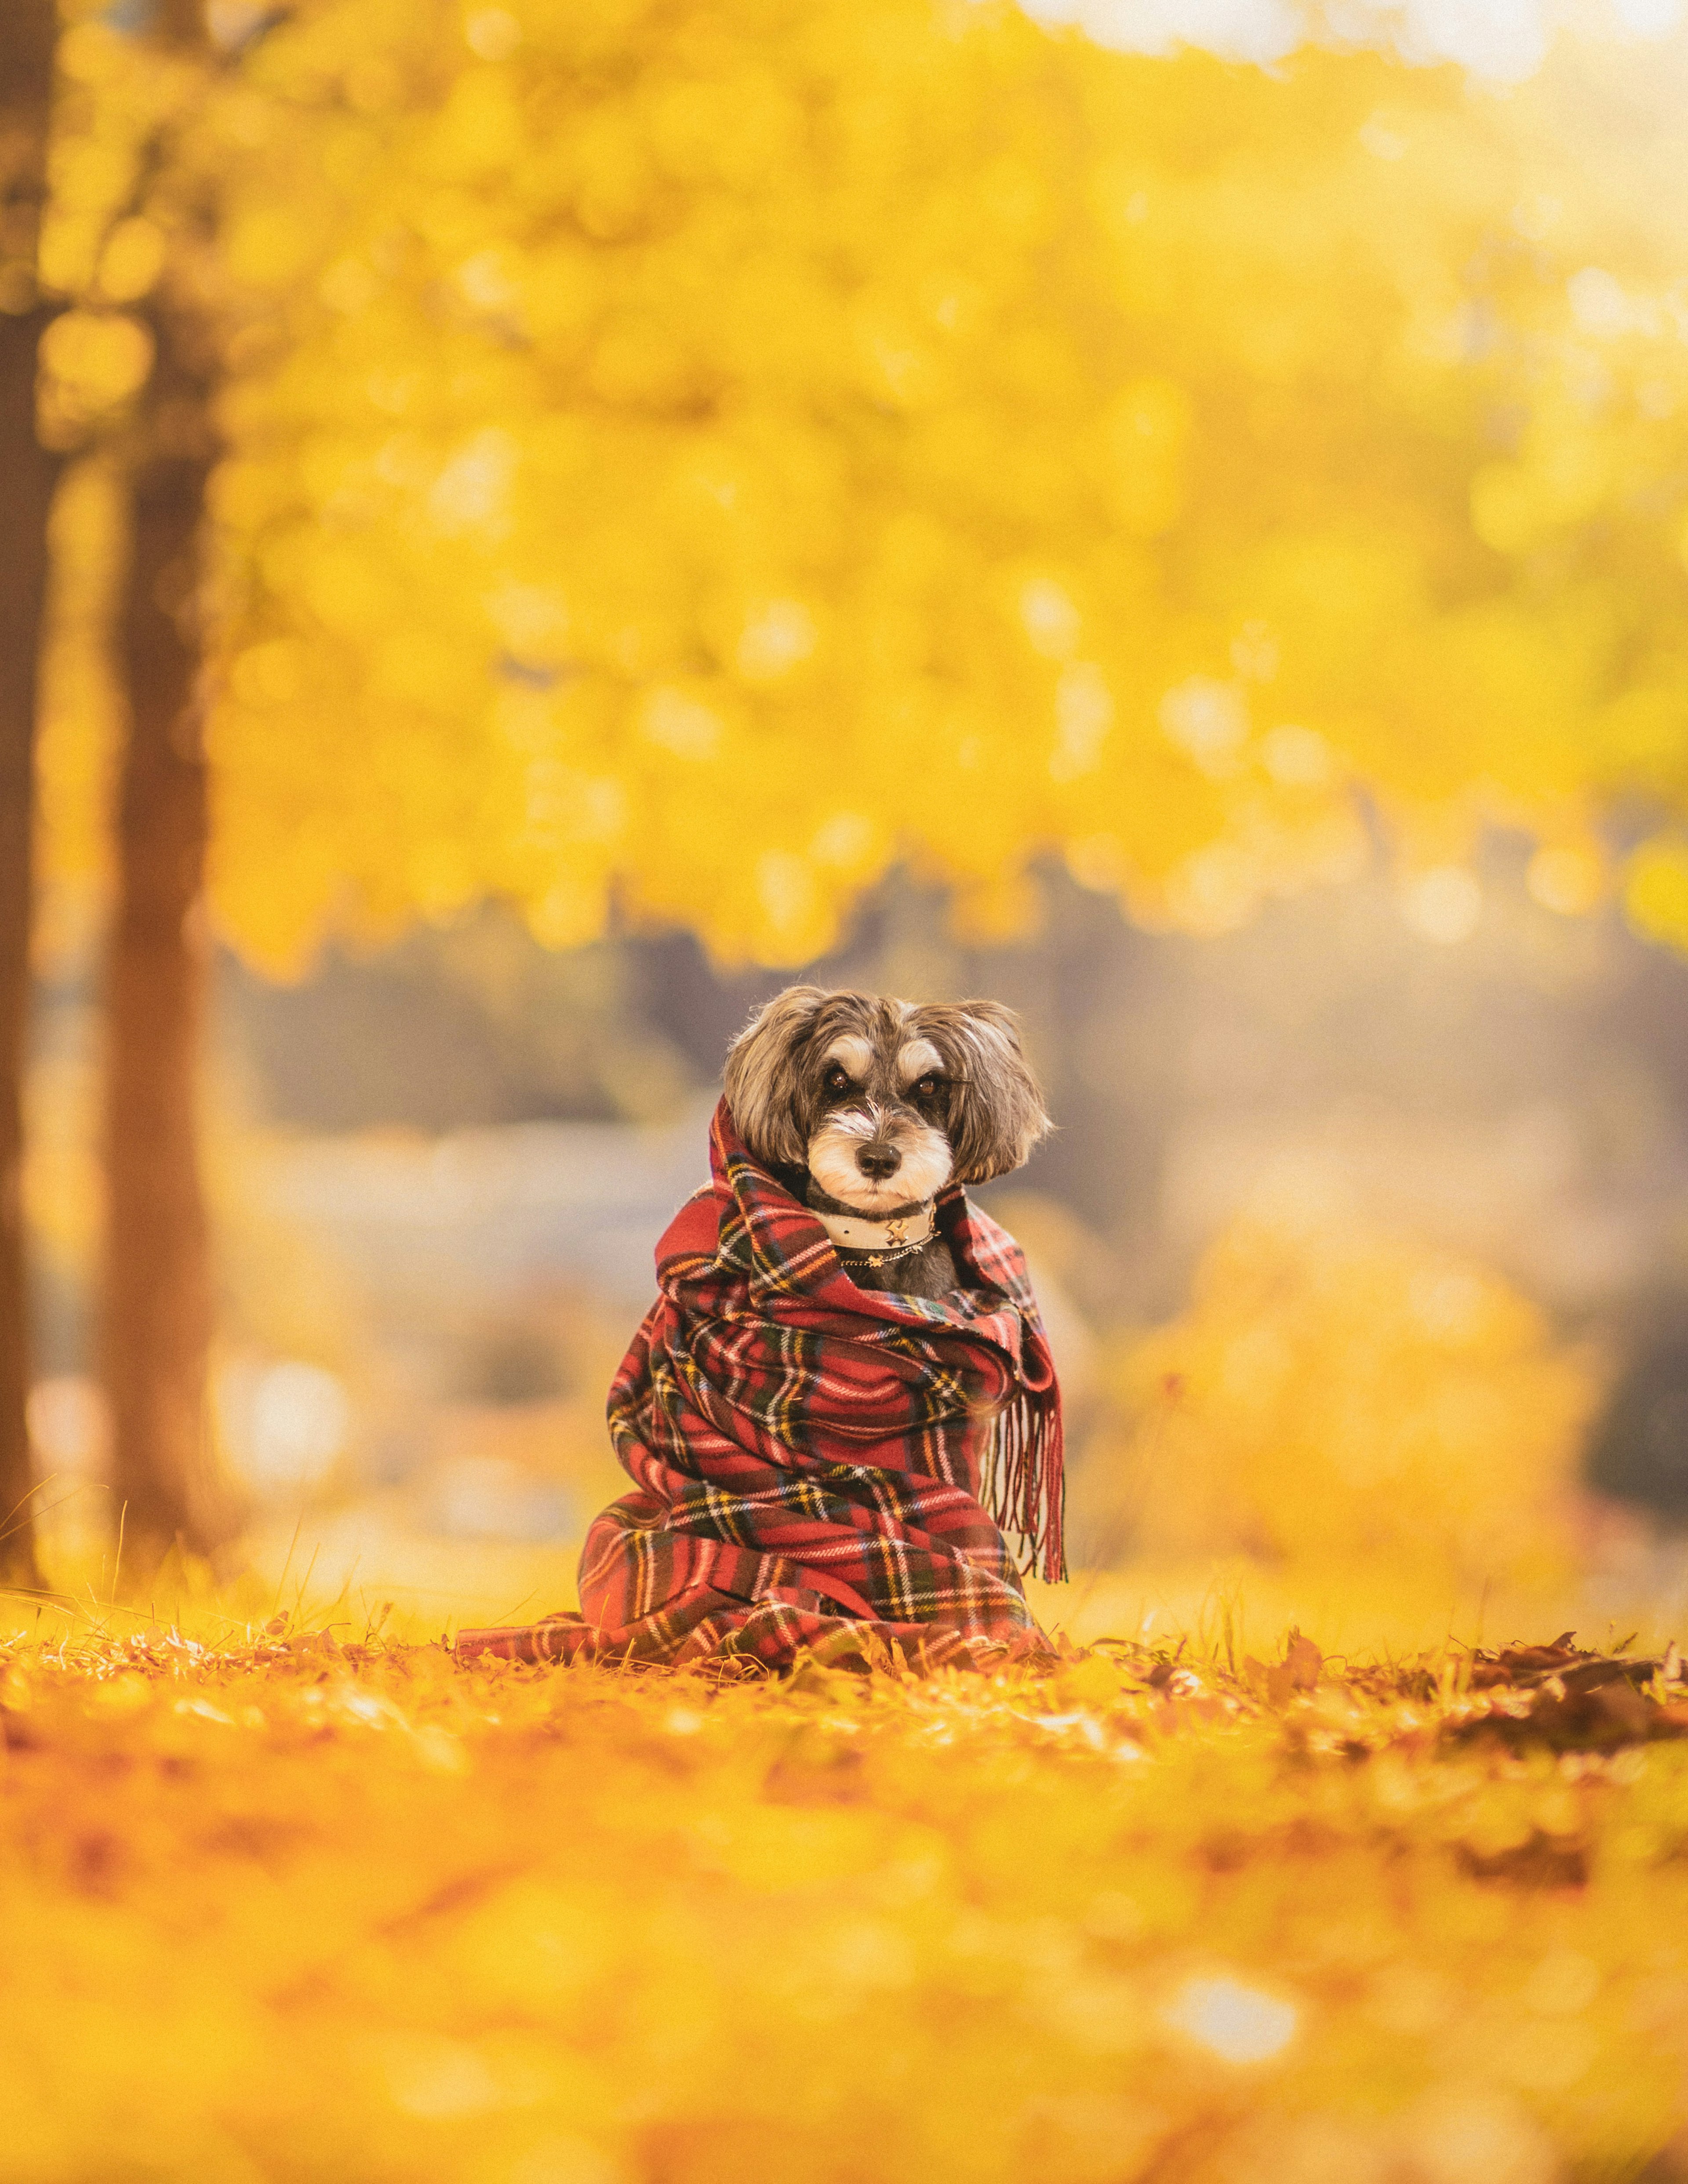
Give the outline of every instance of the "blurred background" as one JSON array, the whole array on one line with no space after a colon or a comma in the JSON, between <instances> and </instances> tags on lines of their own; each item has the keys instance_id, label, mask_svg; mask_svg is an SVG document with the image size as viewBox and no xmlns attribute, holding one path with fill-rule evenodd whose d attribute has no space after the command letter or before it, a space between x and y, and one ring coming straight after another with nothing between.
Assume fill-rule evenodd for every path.
<instances>
[{"instance_id":1,"label":"blurred background","mask_svg":"<svg viewBox=\"0 0 1688 2184\"><path fill-rule=\"evenodd\" d=\"M1417 1618L1544 1596L1585 1618L1677 1614L1688 1584L1688 1346L1681 1304L1688 1283L1688 967L1608 916L1568 921L1530 900L1519 844L1497 836L1485 847L1481 902L1457 936L1435 930L1375 874L1273 909L1226 938L1140 933L1058 870L1040 873L1038 929L1013 945L972 947L953 937L944 895L899 875L863 903L848 942L802 974L901 994L1000 995L1021 1011L1060 1127L1026 1171L979 1194L1026 1244L1058 1353L1074 1434L1069 1524L1075 1582L1049 1609L1094 1622L1264 1583L1351 1622L1354 1557ZM706 1169L706 1130L727 1039L787 972L716 970L688 936L619 937L561 955L542 948L509 913L491 907L373 953L331 949L309 979L276 987L225 956L217 967L211 1167L221 1285L213 1389L218 1436L253 1511L262 1567L315 1558L315 1589L350 1580L424 1613L488 1614L572 1597L572 1555L586 1522L621 1484L601 1419L606 1382L652 1293L654 1240ZM109 1432L92 1358L86 1223L44 1223L36 1242L41 1367L30 1418L51 1476L53 1536L86 1552L105 1532ZM64 1206L91 1203L95 1022L84 985L70 978L47 991L33 1096Z\"/></svg>"},{"instance_id":2,"label":"blurred background","mask_svg":"<svg viewBox=\"0 0 1688 2184\"><path fill-rule=\"evenodd\" d=\"M1070 1406L1072 1586L1047 1613L1085 1633L1250 1595L1355 1637L1534 1618L1669 1624L1688 1598L1688 34L1668 0L1573 6L1201 0L692 6L67 5L36 11L53 53L40 187L5 309L39 348L32 432L47 476L27 1122L31 1487L47 1580L114 1585L124 1481L165 1470L111 1333L199 1265L192 1234L148 1230L131 1168L209 1206L211 1305L176 1371L187 1469L220 1479L230 1518L176 1535L230 1568L434 1620L493 1621L568 1605L583 1527L620 1486L601 1418L608 1379L651 1293L655 1240L699 1179L727 1040L793 977L924 997L989 994L1019 1010L1059 1128L1024 1171L983 1194L1028 1250ZM138 931L164 933L204 1013L120 1000ZM175 822L158 783L191 760L200 844L172 879L142 869ZM142 1080L161 1085L159 1162L121 1126ZM161 478L192 520L160 548Z\"/></svg>"}]
</instances>

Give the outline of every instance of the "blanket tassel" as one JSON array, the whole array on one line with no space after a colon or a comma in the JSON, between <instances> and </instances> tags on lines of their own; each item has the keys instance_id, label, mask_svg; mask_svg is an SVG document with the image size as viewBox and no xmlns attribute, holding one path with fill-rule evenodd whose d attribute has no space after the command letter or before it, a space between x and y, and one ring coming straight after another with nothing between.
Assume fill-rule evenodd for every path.
<instances>
[{"instance_id":1,"label":"blanket tassel","mask_svg":"<svg viewBox=\"0 0 1688 2184\"><path fill-rule=\"evenodd\" d=\"M1024 1549L1022 1573L1059 1583L1068 1577L1064 1537L1065 1491L1063 1435L1059 1403L1044 1403L1023 1390L997 1414L981 1479L981 1502L1005 1535L1017 1537Z\"/></svg>"}]
</instances>

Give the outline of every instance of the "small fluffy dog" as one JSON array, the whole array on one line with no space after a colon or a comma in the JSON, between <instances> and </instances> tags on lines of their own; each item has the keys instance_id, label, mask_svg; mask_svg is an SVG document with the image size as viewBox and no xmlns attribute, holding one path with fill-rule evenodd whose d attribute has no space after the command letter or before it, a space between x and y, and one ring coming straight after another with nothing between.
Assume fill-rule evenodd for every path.
<instances>
[{"instance_id":1,"label":"small fluffy dog","mask_svg":"<svg viewBox=\"0 0 1688 2184\"><path fill-rule=\"evenodd\" d=\"M725 1081L726 1100L745 1148L821 1217L850 1276L860 1287L937 1298L961 1286L954 1259L933 1224L933 1199L949 1182L983 1183L1017 1168L1051 1127L1039 1087L1023 1056L1014 1013L991 1000L918 1004L857 991L789 987L758 1012L729 1050Z\"/></svg>"}]
</instances>

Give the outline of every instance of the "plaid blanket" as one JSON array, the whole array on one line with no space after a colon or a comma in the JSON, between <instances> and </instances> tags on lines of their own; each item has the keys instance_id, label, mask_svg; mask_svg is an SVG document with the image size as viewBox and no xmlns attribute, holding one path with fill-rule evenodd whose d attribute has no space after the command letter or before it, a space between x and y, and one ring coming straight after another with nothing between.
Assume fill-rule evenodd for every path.
<instances>
[{"instance_id":1,"label":"plaid blanket","mask_svg":"<svg viewBox=\"0 0 1688 2184\"><path fill-rule=\"evenodd\" d=\"M1031 1615L1006 1532L1045 1577L1063 1577L1061 1413L1052 1362L1018 1245L952 1184L938 1197L936 1217L966 1287L938 1301L859 1290L844 1272L819 1220L744 1150L722 1101L710 1130L713 1182L682 1206L657 1247L659 1293L610 1388L610 1435L633 1487L593 1522L579 1565L582 1614L558 1613L526 1627L461 1631L457 1651L529 1661L583 1658L684 1663L737 1657L781 1669L805 1650L828 1662L986 1665L1049 1646Z\"/></svg>"}]
</instances>

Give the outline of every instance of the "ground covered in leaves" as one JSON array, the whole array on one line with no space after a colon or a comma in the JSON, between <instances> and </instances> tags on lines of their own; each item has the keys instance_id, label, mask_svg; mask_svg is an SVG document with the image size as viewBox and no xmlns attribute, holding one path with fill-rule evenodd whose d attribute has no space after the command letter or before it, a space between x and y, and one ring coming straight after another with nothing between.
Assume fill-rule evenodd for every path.
<instances>
[{"instance_id":1,"label":"ground covered in leaves","mask_svg":"<svg viewBox=\"0 0 1688 2184\"><path fill-rule=\"evenodd\" d=\"M1501 2184L1677 2176L1688 2036L1688 1695L1674 1652L1645 1661L1557 1646L1364 1665L1324 1659L1302 1638L1266 1663L1119 1644L995 1681L803 1671L785 1682L457 1663L442 1646L343 1646L277 1624L243 1643L203 1645L177 1635L0 1639L1 2179L33 2184L365 2179L385 2184Z\"/></svg>"}]
</instances>

